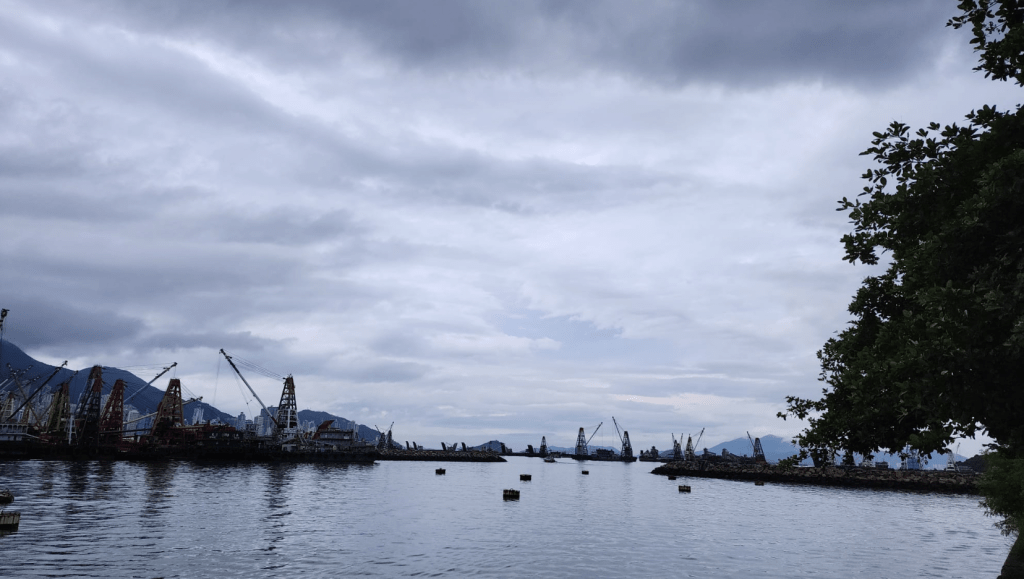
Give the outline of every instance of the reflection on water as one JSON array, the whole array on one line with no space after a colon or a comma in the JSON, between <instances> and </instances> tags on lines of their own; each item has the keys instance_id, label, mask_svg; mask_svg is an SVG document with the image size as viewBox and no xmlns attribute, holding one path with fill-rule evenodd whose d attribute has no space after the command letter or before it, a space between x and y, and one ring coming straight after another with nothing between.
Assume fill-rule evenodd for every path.
<instances>
[{"instance_id":1,"label":"reflection on water","mask_svg":"<svg viewBox=\"0 0 1024 579\"><path fill-rule=\"evenodd\" d=\"M0 487L10 486L23 517L19 532L0 537L0 576L182 577L345 576L467 575L576 577L581 576L791 577L798 574L819 577L995 577L1009 546L985 518L974 497L821 488L688 479L692 494L678 494L677 483L650 474L647 464L545 462L516 457L506 464L448 464L446 476L435 476L433 463L379 463L375 465L203 465L187 463L29 462L0 463ZM501 501L503 488L521 489L520 502ZM519 482L520 473L532 473L532 482Z\"/></svg>"}]
</instances>

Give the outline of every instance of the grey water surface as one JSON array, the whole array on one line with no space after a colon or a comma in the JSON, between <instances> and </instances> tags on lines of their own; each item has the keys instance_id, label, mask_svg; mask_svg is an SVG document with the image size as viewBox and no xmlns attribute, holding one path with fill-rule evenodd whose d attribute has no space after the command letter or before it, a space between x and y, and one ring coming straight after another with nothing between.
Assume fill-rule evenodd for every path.
<instances>
[{"instance_id":1,"label":"grey water surface","mask_svg":"<svg viewBox=\"0 0 1024 579\"><path fill-rule=\"evenodd\" d=\"M379 462L369 466L321 465L204 465L181 462L160 463L27 461L0 462L0 488L7 487L18 497L7 509L23 513L19 531L0 535L0 577L463 577L813 577L817 578L996 577L1009 546L972 496L841 489L680 478L677 482L650 473L653 464L581 463L567 459L549 465L536 458L511 457L508 463ZM502 501L504 488L520 489L520 501ZM679 483L691 485L691 494L678 493ZM521 473L532 474L532 481L520 482Z\"/></svg>"}]
</instances>

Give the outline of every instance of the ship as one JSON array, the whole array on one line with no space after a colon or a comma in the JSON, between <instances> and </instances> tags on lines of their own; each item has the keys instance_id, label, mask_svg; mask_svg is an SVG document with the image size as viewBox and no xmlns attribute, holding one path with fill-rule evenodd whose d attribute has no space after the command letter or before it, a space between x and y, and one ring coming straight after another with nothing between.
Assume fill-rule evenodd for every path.
<instances>
[{"instance_id":1,"label":"ship","mask_svg":"<svg viewBox=\"0 0 1024 579\"><path fill-rule=\"evenodd\" d=\"M574 454L569 457L579 460L618 462L636 462L637 458L633 453L629 437L628 431L622 430L613 415L613 419L621 444L621 452L617 454L614 450L604 449L596 449L592 452L589 451L589 444L604 422L599 423L588 439L585 433L585 429L580 427Z\"/></svg>"}]
</instances>

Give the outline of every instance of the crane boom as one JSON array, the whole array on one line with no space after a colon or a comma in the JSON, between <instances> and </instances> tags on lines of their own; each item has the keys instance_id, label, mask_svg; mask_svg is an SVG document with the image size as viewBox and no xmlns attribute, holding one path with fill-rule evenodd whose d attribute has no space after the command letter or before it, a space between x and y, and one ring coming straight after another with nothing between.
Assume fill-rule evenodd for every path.
<instances>
[{"instance_id":1,"label":"crane boom","mask_svg":"<svg viewBox=\"0 0 1024 579\"><path fill-rule=\"evenodd\" d=\"M262 408L267 414L273 422L276 428L280 428L280 426L275 418L269 411L265 405L246 380L232 360L232 358L222 348L220 352L225 358L250 391L254 397L260 404Z\"/></svg>"},{"instance_id":2,"label":"crane boom","mask_svg":"<svg viewBox=\"0 0 1024 579\"><path fill-rule=\"evenodd\" d=\"M173 362L172 364L166 367L151 380L145 385L149 386L151 385L159 378L177 365L177 362ZM131 400L137 395L142 392L144 388L141 388L123 401L127 403Z\"/></svg>"},{"instance_id":3,"label":"crane boom","mask_svg":"<svg viewBox=\"0 0 1024 579\"><path fill-rule=\"evenodd\" d=\"M698 448L699 444L705 429L703 427L698 437L698 439L694 446L695 449Z\"/></svg>"},{"instance_id":4,"label":"crane boom","mask_svg":"<svg viewBox=\"0 0 1024 579\"><path fill-rule=\"evenodd\" d=\"M12 417L18 414L31 400L34 397L41 391L43 387L67 365L67 359L61 365L54 370L51 374L31 395L27 397L21 405L11 413ZM17 385L17 381L15 378L15 382ZM18 384L19 388L20 390L20 384Z\"/></svg>"},{"instance_id":5,"label":"crane boom","mask_svg":"<svg viewBox=\"0 0 1024 579\"><path fill-rule=\"evenodd\" d=\"M620 443L624 442L623 441L622 431L617 423L616 419L612 416L613 420L613 424L615 425L617 433L620 439Z\"/></svg>"},{"instance_id":6,"label":"crane boom","mask_svg":"<svg viewBox=\"0 0 1024 579\"><path fill-rule=\"evenodd\" d=\"M595 435L603 424L603 420L595 429L594 433L587 440L587 446L589 447L590 442Z\"/></svg>"},{"instance_id":7,"label":"crane boom","mask_svg":"<svg viewBox=\"0 0 1024 579\"><path fill-rule=\"evenodd\" d=\"M140 416L136 418L129 420L125 420L123 423L125 426L157 415L159 413L155 412L146 415ZM192 398L188 400L181 402L183 407L195 402L200 402L203 398L201 395L200 397Z\"/></svg>"}]
</instances>

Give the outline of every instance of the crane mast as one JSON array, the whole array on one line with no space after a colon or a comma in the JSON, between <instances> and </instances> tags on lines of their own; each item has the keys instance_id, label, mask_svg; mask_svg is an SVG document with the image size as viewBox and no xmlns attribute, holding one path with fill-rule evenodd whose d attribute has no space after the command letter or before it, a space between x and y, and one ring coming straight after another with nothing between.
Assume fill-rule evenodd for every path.
<instances>
[{"instance_id":1,"label":"crane mast","mask_svg":"<svg viewBox=\"0 0 1024 579\"><path fill-rule=\"evenodd\" d=\"M620 455L624 458L633 458L633 452L629 438L628 431L622 430L620 433L620 428L616 420L613 415L613 422L619 435L621 444L622 443Z\"/></svg>"}]
</instances>

